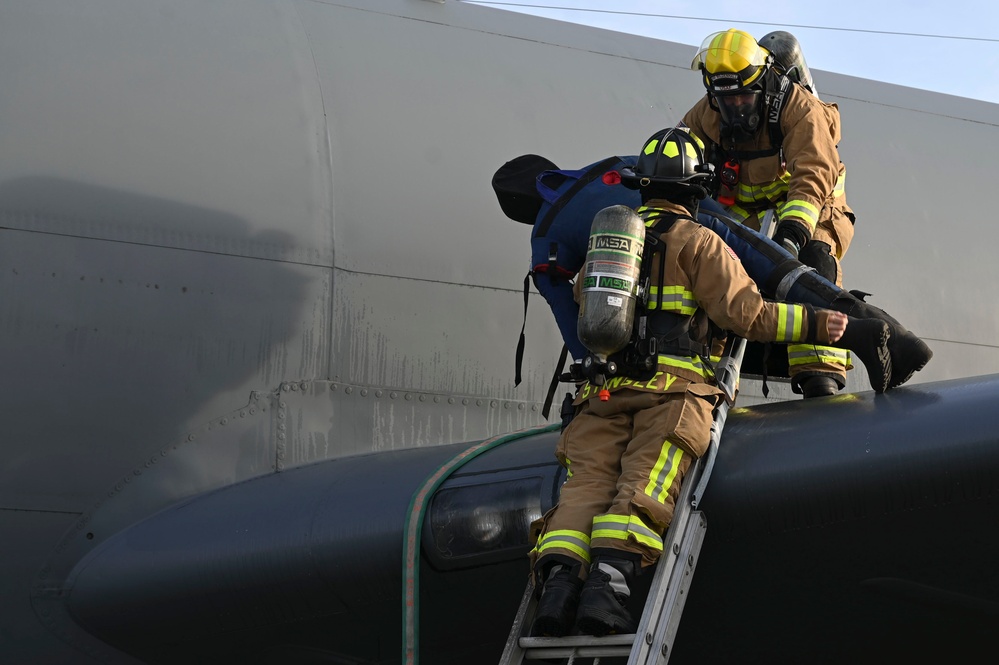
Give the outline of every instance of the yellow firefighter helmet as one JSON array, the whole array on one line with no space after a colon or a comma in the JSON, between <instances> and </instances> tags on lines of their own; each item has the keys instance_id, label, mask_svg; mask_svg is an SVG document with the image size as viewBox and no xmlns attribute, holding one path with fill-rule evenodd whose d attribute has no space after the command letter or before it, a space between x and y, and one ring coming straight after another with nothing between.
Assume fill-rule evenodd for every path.
<instances>
[{"instance_id":1,"label":"yellow firefighter helmet","mask_svg":"<svg viewBox=\"0 0 999 665\"><path fill-rule=\"evenodd\" d=\"M710 93L734 93L748 88L759 82L770 63L769 52L758 44L755 38L743 31L732 28L723 32L714 33L706 38L697 52L691 64L691 68L702 72L704 85Z\"/></svg>"}]
</instances>

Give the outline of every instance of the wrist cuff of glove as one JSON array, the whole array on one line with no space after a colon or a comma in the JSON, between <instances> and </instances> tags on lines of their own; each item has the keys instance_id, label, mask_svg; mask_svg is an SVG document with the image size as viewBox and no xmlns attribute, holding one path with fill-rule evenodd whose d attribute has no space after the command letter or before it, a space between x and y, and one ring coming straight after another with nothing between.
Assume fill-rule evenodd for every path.
<instances>
[{"instance_id":1,"label":"wrist cuff of glove","mask_svg":"<svg viewBox=\"0 0 999 665\"><path fill-rule=\"evenodd\" d=\"M811 304L803 304L802 306L806 312L807 326L807 331L803 342L813 344L828 341L828 312L825 310L816 310Z\"/></svg>"},{"instance_id":2,"label":"wrist cuff of glove","mask_svg":"<svg viewBox=\"0 0 999 665\"><path fill-rule=\"evenodd\" d=\"M780 222L775 233L774 238L779 244L782 239L788 239L794 242L799 248L803 248L807 244L810 239L810 232L805 226L795 221L787 220Z\"/></svg>"}]
</instances>

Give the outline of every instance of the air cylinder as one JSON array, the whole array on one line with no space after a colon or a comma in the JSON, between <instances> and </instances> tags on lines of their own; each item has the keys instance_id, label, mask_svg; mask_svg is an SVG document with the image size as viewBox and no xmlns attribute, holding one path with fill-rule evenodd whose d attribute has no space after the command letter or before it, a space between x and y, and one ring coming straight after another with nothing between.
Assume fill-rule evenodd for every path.
<instances>
[{"instance_id":1,"label":"air cylinder","mask_svg":"<svg viewBox=\"0 0 999 665\"><path fill-rule=\"evenodd\" d=\"M799 43L792 33L784 31L774 31L761 38L758 43L772 54L779 67L791 80L800 84L817 96L817 91Z\"/></svg>"},{"instance_id":2,"label":"air cylinder","mask_svg":"<svg viewBox=\"0 0 999 665\"><path fill-rule=\"evenodd\" d=\"M645 222L631 209L620 204L599 210L592 222L583 272L577 335L584 346L603 363L608 356L624 348L632 336L642 252L645 236Z\"/></svg>"}]
</instances>

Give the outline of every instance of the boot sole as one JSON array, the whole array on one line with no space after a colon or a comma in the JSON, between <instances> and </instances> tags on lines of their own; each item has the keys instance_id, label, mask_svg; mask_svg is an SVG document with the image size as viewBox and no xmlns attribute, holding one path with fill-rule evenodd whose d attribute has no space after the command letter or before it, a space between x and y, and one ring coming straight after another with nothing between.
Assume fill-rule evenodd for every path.
<instances>
[{"instance_id":1,"label":"boot sole","mask_svg":"<svg viewBox=\"0 0 999 665\"><path fill-rule=\"evenodd\" d=\"M878 348L878 358L884 369L882 376L884 377L880 390L876 390L876 392L882 393L888 390L891 386L891 379L893 371L893 363L888 345L891 337L890 329L886 326L884 332L881 336Z\"/></svg>"},{"instance_id":2,"label":"boot sole","mask_svg":"<svg viewBox=\"0 0 999 665\"><path fill-rule=\"evenodd\" d=\"M530 634L533 637L562 637L568 634L571 626L571 621L564 623L556 619L547 617L538 617L532 624Z\"/></svg>"},{"instance_id":3,"label":"boot sole","mask_svg":"<svg viewBox=\"0 0 999 665\"><path fill-rule=\"evenodd\" d=\"M868 376L873 390L877 393L883 393L890 389L893 372L893 366L890 348L892 336L890 328L887 324L882 323L881 328L872 335L872 342L876 352L876 358L865 358L855 351L854 352L861 360L868 372ZM871 370L873 364L875 371Z\"/></svg>"},{"instance_id":4,"label":"boot sole","mask_svg":"<svg viewBox=\"0 0 999 665\"><path fill-rule=\"evenodd\" d=\"M610 634L633 634L638 629L634 623L624 623L619 616L593 608L589 608L580 611L577 617L576 626L580 633L599 637Z\"/></svg>"},{"instance_id":5,"label":"boot sole","mask_svg":"<svg viewBox=\"0 0 999 665\"><path fill-rule=\"evenodd\" d=\"M907 362L901 363L893 362L889 389L895 388L907 382L916 372L922 370L933 356L933 352L926 343L909 332L904 338L894 337L889 342L889 348L897 358L915 358L915 362ZM914 349L910 348L904 350L900 348L904 343L915 347Z\"/></svg>"}]
</instances>

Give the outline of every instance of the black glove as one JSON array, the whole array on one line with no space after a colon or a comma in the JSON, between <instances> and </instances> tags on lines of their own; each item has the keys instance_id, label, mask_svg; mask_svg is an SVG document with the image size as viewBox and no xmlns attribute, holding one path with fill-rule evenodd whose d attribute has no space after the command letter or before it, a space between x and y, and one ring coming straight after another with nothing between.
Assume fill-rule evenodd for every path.
<instances>
[{"instance_id":1,"label":"black glove","mask_svg":"<svg viewBox=\"0 0 999 665\"><path fill-rule=\"evenodd\" d=\"M788 221L783 221L778 225L773 238L775 242L797 259L800 251L806 245L809 240L809 235L799 223Z\"/></svg>"}]
</instances>

